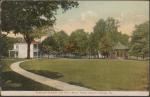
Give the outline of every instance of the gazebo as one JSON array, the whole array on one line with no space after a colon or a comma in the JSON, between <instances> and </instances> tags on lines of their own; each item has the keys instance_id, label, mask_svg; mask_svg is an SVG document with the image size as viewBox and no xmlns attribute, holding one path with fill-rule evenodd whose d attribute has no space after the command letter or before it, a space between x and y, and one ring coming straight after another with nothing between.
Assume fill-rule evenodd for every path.
<instances>
[{"instance_id":1,"label":"gazebo","mask_svg":"<svg viewBox=\"0 0 150 97\"><path fill-rule=\"evenodd\" d=\"M127 59L128 57L128 52L129 48L128 47L124 45L119 42L113 47L113 53L115 58L120 58Z\"/></svg>"}]
</instances>

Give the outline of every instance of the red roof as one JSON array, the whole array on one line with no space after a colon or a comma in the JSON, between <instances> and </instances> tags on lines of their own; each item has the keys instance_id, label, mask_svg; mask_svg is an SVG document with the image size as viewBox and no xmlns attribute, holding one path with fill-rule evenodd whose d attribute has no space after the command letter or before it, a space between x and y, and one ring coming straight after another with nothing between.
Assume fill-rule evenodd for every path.
<instances>
[{"instance_id":1,"label":"red roof","mask_svg":"<svg viewBox=\"0 0 150 97\"><path fill-rule=\"evenodd\" d=\"M33 39L32 44L39 44L39 42L34 40Z\"/></svg>"}]
</instances>

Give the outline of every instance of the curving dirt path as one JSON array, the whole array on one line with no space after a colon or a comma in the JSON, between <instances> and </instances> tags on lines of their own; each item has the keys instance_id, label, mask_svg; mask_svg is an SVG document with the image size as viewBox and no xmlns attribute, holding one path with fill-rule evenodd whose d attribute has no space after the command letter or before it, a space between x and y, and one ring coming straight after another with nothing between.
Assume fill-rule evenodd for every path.
<instances>
[{"instance_id":1,"label":"curving dirt path","mask_svg":"<svg viewBox=\"0 0 150 97\"><path fill-rule=\"evenodd\" d=\"M13 71L25 77L33 80L34 81L38 82L42 84L47 85L54 88L65 91L92 91L92 89L89 89L87 88L74 85L73 85L63 82L49 78L36 74L25 70L19 66L20 64L21 63L29 60L24 60L26 61L21 61L11 64L10 67Z\"/></svg>"}]
</instances>

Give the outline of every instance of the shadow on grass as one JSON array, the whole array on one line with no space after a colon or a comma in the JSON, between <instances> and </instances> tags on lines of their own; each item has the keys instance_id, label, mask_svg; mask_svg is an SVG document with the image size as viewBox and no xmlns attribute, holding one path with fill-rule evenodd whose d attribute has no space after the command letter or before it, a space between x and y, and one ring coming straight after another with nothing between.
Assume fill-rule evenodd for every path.
<instances>
[{"instance_id":1,"label":"shadow on grass","mask_svg":"<svg viewBox=\"0 0 150 97\"><path fill-rule=\"evenodd\" d=\"M58 72L54 72L46 70L28 70L29 72L36 73L36 74L44 76L50 78L55 79L59 79L57 78L63 77L63 74Z\"/></svg>"},{"instance_id":2,"label":"shadow on grass","mask_svg":"<svg viewBox=\"0 0 150 97\"><path fill-rule=\"evenodd\" d=\"M29 79L22 76L12 71L7 71L9 72L3 72L1 73L2 83L2 90L11 90L11 91L15 90L19 90L32 91L58 91L57 89L41 84Z\"/></svg>"},{"instance_id":3,"label":"shadow on grass","mask_svg":"<svg viewBox=\"0 0 150 97\"><path fill-rule=\"evenodd\" d=\"M87 88L92 89L91 87L85 85L81 82L77 82L69 81L71 82L66 82L70 84L79 86ZM94 90L94 89L93 88L93 90Z\"/></svg>"},{"instance_id":4,"label":"shadow on grass","mask_svg":"<svg viewBox=\"0 0 150 97\"><path fill-rule=\"evenodd\" d=\"M59 77L63 77L65 76L61 73L57 72L53 72L46 70L48 71L44 70L27 70L30 72L44 76L49 78L56 79L61 78ZM91 89L93 88L86 86L81 82L77 82L69 81L71 82L66 82L70 84L79 86L84 87Z\"/></svg>"},{"instance_id":5,"label":"shadow on grass","mask_svg":"<svg viewBox=\"0 0 150 97\"><path fill-rule=\"evenodd\" d=\"M27 70L30 72L44 76L52 79L57 79L61 77L65 77L64 76L62 73L49 71L47 70L48 71L44 70ZM75 85L87 88L92 89L92 88L85 85L81 82L75 82L71 81L66 83L70 84ZM93 90L94 90L94 89L93 88Z\"/></svg>"}]
</instances>

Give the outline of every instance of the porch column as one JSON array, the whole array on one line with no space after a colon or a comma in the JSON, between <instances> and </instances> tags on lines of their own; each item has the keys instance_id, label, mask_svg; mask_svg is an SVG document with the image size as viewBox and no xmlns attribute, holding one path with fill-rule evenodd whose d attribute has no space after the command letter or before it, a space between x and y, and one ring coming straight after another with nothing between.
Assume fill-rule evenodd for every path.
<instances>
[{"instance_id":1,"label":"porch column","mask_svg":"<svg viewBox=\"0 0 150 97\"><path fill-rule=\"evenodd\" d=\"M39 58L39 44L37 44L37 58Z\"/></svg>"},{"instance_id":2,"label":"porch column","mask_svg":"<svg viewBox=\"0 0 150 97\"><path fill-rule=\"evenodd\" d=\"M14 51L15 53L15 59L16 57L16 51Z\"/></svg>"},{"instance_id":3,"label":"porch column","mask_svg":"<svg viewBox=\"0 0 150 97\"><path fill-rule=\"evenodd\" d=\"M117 51L115 49L115 58L117 58Z\"/></svg>"},{"instance_id":4,"label":"porch column","mask_svg":"<svg viewBox=\"0 0 150 97\"><path fill-rule=\"evenodd\" d=\"M10 57L10 49L9 51L9 59Z\"/></svg>"}]
</instances>

